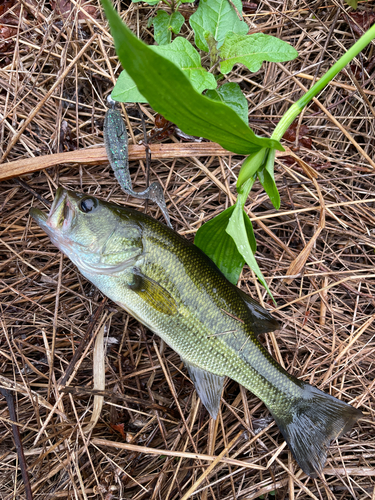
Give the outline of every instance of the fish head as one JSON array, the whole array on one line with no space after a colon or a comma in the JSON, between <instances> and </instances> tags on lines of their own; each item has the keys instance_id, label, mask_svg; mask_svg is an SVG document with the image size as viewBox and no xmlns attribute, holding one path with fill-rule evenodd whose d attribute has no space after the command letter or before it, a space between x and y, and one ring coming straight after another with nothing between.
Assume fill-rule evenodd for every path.
<instances>
[{"instance_id":1,"label":"fish head","mask_svg":"<svg viewBox=\"0 0 375 500\"><path fill-rule=\"evenodd\" d=\"M136 217L136 212L103 201L93 196L59 188L48 215L36 208L30 209L30 215L48 235L53 243L76 264L82 273L97 274L111 274L119 272L133 265L135 260L142 254L142 247L141 226Z\"/></svg>"}]
</instances>

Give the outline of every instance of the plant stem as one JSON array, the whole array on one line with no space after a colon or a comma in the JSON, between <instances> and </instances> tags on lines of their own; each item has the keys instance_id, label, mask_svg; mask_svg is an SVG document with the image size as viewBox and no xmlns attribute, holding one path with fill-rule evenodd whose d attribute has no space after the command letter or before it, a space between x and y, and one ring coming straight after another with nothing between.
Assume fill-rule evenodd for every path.
<instances>
[{"instance_id":1,"label":"plant stem","mask_svg":"<svg viewBox=\"0 0 375 500\"><path fill-rule=\"evenodd\" d=\"M272 134L271 139L280 140L293 121L308 103L356 56L375 38L375 23L324 75L317 81L313 87L309 90L295 103L288 110L283 116ZM238 197L245 200L250 192L254 180L245 183L240 188L241 195Z\"/></svg>"},{"instance_id":2,"label":"plant stem","mask_svg":"<svg viewBox=\"0 0 375 500\"><path fill-rule=\"evenodd\" d=\"M239 193L237 197L236 203L237 203L241 204L243 209L245 204L251 190L256 178L255 175L249 178L241 185Z\"/></svg>"},{"instance_id":3,"label":"plant stem","mask_svg":"<svg viewBox=\"0 0 375 500\"><path fill-rule=\"evenodd\" d=\"M309 90L295 103L288 110L283 116L272 134L271 139L280 140L293 121L308 103L355 57L375 38L375 23L324 75L317 81L313 87Z\"/></svg>"}]
</instances>

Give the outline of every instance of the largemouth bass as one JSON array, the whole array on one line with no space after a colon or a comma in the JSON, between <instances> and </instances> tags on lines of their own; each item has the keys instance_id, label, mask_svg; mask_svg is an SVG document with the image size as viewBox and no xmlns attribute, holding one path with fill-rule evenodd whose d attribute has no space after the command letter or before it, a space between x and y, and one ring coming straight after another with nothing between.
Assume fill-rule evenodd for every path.
<instances>
[{"instance_id":1,"label":"largemouth bass","mask_svg":"<svg viewBox=\"0 0 375 500\"><path fill-rule=\"evenodd\" d=\"M180 355L187 368L199 396L213 418L217 417L225 376L230 377L252 392L267 405L301 469L313 478L319 475L326 460L326 451L331 440L348 431L362 414L359 410L288 374L270 355L259 341L256 335L279 328L278 322L255 301L228 281L208 257L195 246L169 228L148 216L128 208L118 206L93 197L59 188L48 216L38 209L31 209L30 214L58 248L67 255L85 277L93 283L107 296L159 336Z\"/></svg>"}]
</instances>

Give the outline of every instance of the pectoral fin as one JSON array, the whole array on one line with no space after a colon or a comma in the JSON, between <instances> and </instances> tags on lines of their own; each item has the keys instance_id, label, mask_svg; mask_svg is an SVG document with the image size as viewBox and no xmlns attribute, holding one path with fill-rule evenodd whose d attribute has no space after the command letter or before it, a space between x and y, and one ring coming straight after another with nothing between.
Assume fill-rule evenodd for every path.
<instances>
[{"instance_id":1,"label":"pectoral fin","mask_svg":"<svg viewBox=\"0 0 375 500\"><path fill-rule=\"evenodd\" d=\"M176 302L169 292L155 281L145 275L137 268L133 268L133 279L131 283L128 283L129 288L140 296L150 306L161 313L169 315L175 315L178 311Z\"/></svg>"},{"instance_id":2,"label":"pectoral fin","mask_svg":"<svg viewBox=\"0 0 375 500\"><path fill-rule=\"evenodd\" d=\"M253 299L243 291L236 287L236 289L242 299L245 303L247 307L250 318L252 329L256 335L269 332L280 329L280 325L278 321L264 308L255 300Z\"/></svg>"},{"instance_id":3,"label":"pectoral fin","mask_svg":"<svg viewBox=\"0 0 375 500\"><path fill-rule=\"evenodd\" d=\"M193 382L198 395L213 419L216 419L220 408L220 400L224 384L225 376L217 376L190 363L185 360L182 360L187 368L190 377Z\"/></svg>"}]
</instances>

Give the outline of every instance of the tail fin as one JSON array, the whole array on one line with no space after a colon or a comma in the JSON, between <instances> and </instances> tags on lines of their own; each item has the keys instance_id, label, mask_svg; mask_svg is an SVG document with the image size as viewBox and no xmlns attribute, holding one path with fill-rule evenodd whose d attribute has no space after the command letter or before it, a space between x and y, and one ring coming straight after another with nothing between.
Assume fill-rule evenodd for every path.
<instances>
[{"instance_id":1,"label":"tail fin","mask_svg":"<svg viewBox=\"0 0 375 500\"><path fill-rule=\"evenodd\" d=\"M329 395L306 383L302 397L289 403L288 409L270 409L278 426L289 446L295 459L304 472L311 477L317 477L321 472L327 457L327 449L332 440L350 430L357 420L363 416L361 411Z\"/></svg>"}]
</instances>

